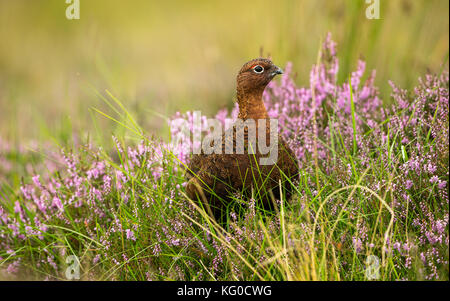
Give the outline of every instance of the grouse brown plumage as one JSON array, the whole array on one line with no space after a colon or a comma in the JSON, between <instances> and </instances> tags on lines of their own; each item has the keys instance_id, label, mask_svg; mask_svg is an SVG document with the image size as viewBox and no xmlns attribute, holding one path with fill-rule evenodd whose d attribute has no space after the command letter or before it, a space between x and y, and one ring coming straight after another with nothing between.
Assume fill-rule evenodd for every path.
<instances>
[{"instance_id":1,"label":"grouse brown plumage","mask_svg":"<svg viewBox=\"0 0 450 301\"><path fill-rule=\"evenodd\" d=\"M271 145L273 137L273 127L271 133L270 120L262 96L266 85L278 74L282 74L282 70L268 59L258 58L245 63L237 75L237 100L239 108L238 122L222 133L222 144L220 153L205 154L204 152L192 156L186 174L188 181L186 188L187 195L192 199L200 199L209 211L217 219L221 218L233 202L232 196L236 191L248 196L252 195L257 199L262 200L264 205L270 206L272 197L279 198L280 190L279 183L284 181L286 177L291 179L298 174L298 165L293 152L286 144L276 131L275 135L278 140L275 151L277 159L270 164L261 164L261 159L266 158L268 154L264 154L258 149L259 137L264 140L264 135L260 135L259 131L265 131L266 145ZM265 127L256 127L256 133L249 131L248 124L258 125L259 120L265 120ZM242 138L244 142L244 153L237 152L238 142ZM227 152L227 143L233 147L233 153ZM285 191L287 198L290 194L290 188Z\"/></svg>"}]
</instances>

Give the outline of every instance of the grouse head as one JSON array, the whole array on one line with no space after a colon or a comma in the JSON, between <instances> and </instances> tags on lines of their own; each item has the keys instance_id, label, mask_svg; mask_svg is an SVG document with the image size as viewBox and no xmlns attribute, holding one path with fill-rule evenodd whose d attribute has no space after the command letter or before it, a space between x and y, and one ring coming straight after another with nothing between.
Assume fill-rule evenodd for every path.
<instances>
[{"instance_id":1,"label":"grouse head","mask_svg":"<svg viewBox=\"0 0 450 301\"><path fill-rule=\"evenodd\" d=\"M237 92L241 91L245 93L262 93L267 85L277 74L281 74L283 73L282 69L275 65L273 63L271 60L263 58L257 58L245 63L239 72L237 78Z\"/></svg>"},{"instance_id":2,"label":"grouse head","mask_svg":"<svg viewBox=\"0 0 450 301\"><path fill-rule=\"evenodd\" d=\"M257 117L265 118L267 114L262 101L262 95L264 90L267 85L277 74L281 74L283 73L282 69L275 65L271 60L263 58L257 58L245 63L242 67L237 76L237 99L240 110L239 115L240 118Z\"/></svg>"}]
</instances>

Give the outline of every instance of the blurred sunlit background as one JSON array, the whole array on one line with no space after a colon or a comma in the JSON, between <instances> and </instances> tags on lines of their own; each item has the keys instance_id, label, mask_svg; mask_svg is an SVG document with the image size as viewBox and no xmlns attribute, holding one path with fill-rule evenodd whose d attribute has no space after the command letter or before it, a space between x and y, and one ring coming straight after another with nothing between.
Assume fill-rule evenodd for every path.
<instances>
[{"instance_id":1,"label":"blurred sunlit background","mask_svg":"<svg viewBox=\"0 0 450 301\"><path fill-rule=\"evenodd\" d=\"M316 59L320 43L329 31L338 45L341 80L354 70L360 57L366 61L368 70L377 69L376 83L385 102L389 102L390 88L387 80L392 80L403 88L412 88L417 82L417 78L428 71L438 72L448 56L449 42L449 0L381 0L380 20L368 20L365 15L367 5L364 0L244 1L240 0L214 1L158 1L80 0L81 10L80 20L67 20L65 12L68 5L64 0L0 0L0 137L14 143L31 140L44 141L51 139L61 144L67 143L75 133L104 139L121 130L119 125L96 113L92 108L108 111L98 94L105 95L107 90L117 97L136 118L138 123L150 133L161 133L165 123L162 116L169 116L177 111L200 110L205 114L212 114L220 108L232 106L235 89L235 76L243 63L263 53L270 54L276 64L283 66L291 60L300 85L309 85L309 72Z\"/></svg>"}]
</instances>

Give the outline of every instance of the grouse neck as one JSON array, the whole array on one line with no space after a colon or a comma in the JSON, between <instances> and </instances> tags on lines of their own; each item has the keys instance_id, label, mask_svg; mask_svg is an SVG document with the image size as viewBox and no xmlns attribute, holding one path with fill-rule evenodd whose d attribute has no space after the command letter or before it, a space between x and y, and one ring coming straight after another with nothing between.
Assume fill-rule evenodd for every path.
<instances>
[{"instance_id":1,"label":"grouse neck","mask_svg":"<svg viewBox=\"0 0 450 301\"><path fill-rule=\"evenodd\" d=\"M239 107L239 111L238 118L243 120L250 119L264 119L268 118L268 114L262 98L263 92L248 94L238 92L237 97Z\"/></svg>"}]
</instances>

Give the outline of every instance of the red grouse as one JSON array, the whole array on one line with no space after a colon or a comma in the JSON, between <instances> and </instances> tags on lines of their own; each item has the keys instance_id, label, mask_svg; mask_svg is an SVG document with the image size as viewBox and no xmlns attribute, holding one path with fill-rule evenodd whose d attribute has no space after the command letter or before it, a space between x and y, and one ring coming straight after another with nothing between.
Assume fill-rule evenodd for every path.
<instances>
[{"instance_id":1,"label":"red grouse","mask_svg":"<svg viewBox=\"0 0 450 301\"><path fill-rule=\"evenodd\" d=\"M188 180L186 188L187 194L191 199L206 202L205 207L216 219L220 219L234 202L232 196L237 192L261 200L265 206L270 206L272 197L276 199L280 197L280 180L284 183L287 177L291 179L298 174L298 166L293 152L279 136L277 127L272 127L262 97L265 87L278 74L282 74L282 70L268 59L258 58L245 63L237 75L237 100L239 107L238 120L222 134L221 152L217 153L192 155L186 175ZM272 163L268 159L267 148L265 155L258 147L262 141L265 147L275 143L270 139L279 141L271 148L275 153L275 159ZM244 152L239 152L239 140L242 139ZM256 125L256 132L249 129L251 125ZM284 193L288 198L290 193L288 188Z\"/></svg>"}]
</instances>

